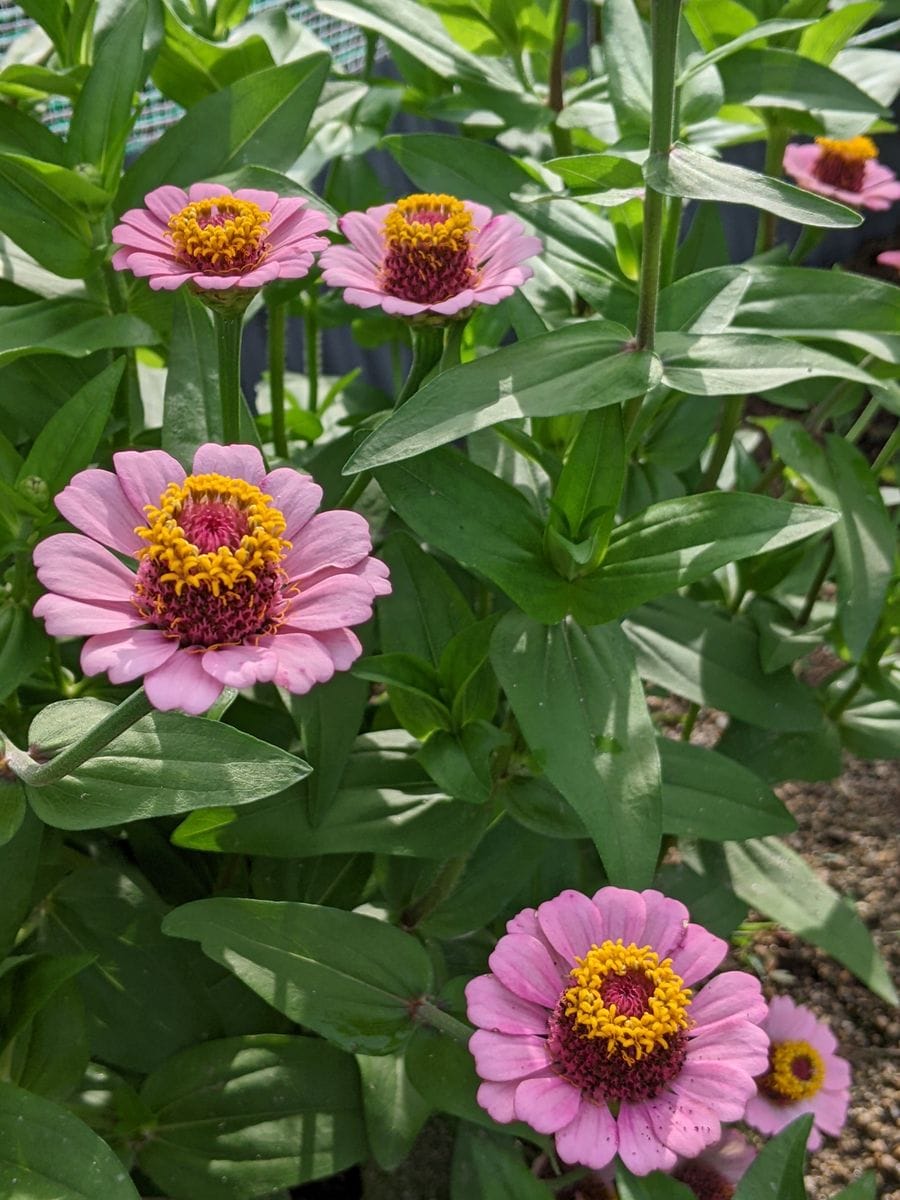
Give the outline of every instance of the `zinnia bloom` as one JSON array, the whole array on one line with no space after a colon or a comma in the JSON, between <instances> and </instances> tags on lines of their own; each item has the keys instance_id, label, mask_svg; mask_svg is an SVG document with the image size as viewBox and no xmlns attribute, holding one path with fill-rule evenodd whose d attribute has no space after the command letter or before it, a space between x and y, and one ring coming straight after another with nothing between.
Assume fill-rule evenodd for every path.
<instances>
[{"instance_id":1,"label":"zinnia bloom","mask_svg":"<svg viewBox=\"0 0 900 1200\"><path fill-rule=\"evenodd\" d=\"M513 918L489 959L491 974L477 977L466 986L469 1019L480 1027L468 1043L481 1078L477 1101L500 1123L520 1119L541 1133L554 1134L559 1158L601 1171L617 1154L633 1173L643 1175L659 1169L671 1172L680 1156L692 1158L720 1138L720 1122L740 1119L767 1060L767 1037L759 1026L767 1011L757 979L743 972L725 972L697 991L690 986L718 967L728 948L725 942L691 921L684 905L651 889L640 893L607 886L590 898L571 890Z\"/></svg>"},{"instance_id":2,"label":"zinnia bloom","mask_svg":"<svg viewBox=\"0 0 900 1200\"><path fill-rule=\"evenodd\" d=\"M849 1103L851 1074L848 1062L836 1053L837 1042L829 1027L808 1009L785 996L772 998L763 1027L771 1039L768 1069L758 1081L758 1093L748 1104L745 1119L749 1125L766 1135L776 1134L801 1115L813 1113L813 1124L808 1143L810 1150L817 1150L822 1144L824 1132L837 1137L845 1122Z\"/></svg>"},{"instance_id":3,"label":"zinnia bloom","mask_svg":"<svg viewBox=\"0 0 900 1200\"><path fill-rule=\"evenodd\" d=\"M680 1163L673 1173L674 1178L688 1186L700 1200L731 1200L737 1185L755 1158L757 1152L744 1135L733 1129L728 1129L720 1141L693 1159Z\"/></svg>"},{"instance_id":4,"label":"zinnia bloom","mask_svg":"<svg viewBox=\"0 0 900 1200\"><path fill-rule=\"evenodd\" d=\"M113 267L147 277L153 290L172 290L185 283L204 291L223 291L233 288L256 289L278 278L301 278L309 272L314 252L328 245L326 238L315 236L329 225L325 215L307 207L305 198L279 197L275 192L241 188L233 194L217 183L195 183L186 191L172 185L161 186L145 196L145 207L127 211L112 232L113 241L121 247L112 258Z\"/></svg>"},{"instance_id":5,"label":"zinnia bloom","mask_svg":"<svg viewBox=\"0 0 900 1200\"><path fill-rule=\"evenodd\" d=\"M323 492L311 477L288 467L266 472L260 452L253 446L207 444L197 449L190 476L173 457L161 450L120 452L114 456L114 472L91 469L78 473L56 499L57 510L81 532L49 536L33 551L38 577L47 590L33 609L53 636L88 635L80 659L87 676L105 672L116 685L143 676L147 696L157 709L204 713L227 685L239 688L270 681L301 694L351 665L361 652L360 642L350 628L370 618L374 597L390 592L386 565L369 555L372 540L364 517L343 509L316 514ZM110 551L132 560L128 566Z\"/></svg>"},{"instance_id":6,"label":"zinnia bloom","mask_svg":"<svg viewBox=\"0 0 900 1200\"><path fill-rule=\"evenodd\" d=\"M380 305L386 314L408 316L431 313L452 317L477 304L497 304L533 275L530 268L521 264L542 250L540 239L526 234L522 223L510 215L493 215L488 207L448 195L414 194L390 204L372 207L363 212L349 212L337 221L350 246L330 246L320 257L324 281L330 286L344 288L344 301L367 309Z\"/></svg>"},{"instance_id":7,"label":"zinnia bloom","mask_svg":"<svg viewBox=\"0 0 900 1200\"><path fill-rule=\"evenodd\" d=\"M887 210L900 196L900 185L893 171L877 161L877 147L869 137L856 137L845 140L817 137L814 143L804 144L792 143L786 147L783 160L784 171L802 187L856 208Z\"/></svg>"},{"instance_id":8,"label":"zinnia bloom","mask_svg":"<svg viewBox=\"0 0 900 1200\"><path fill-rule=\"evenodd\" d=\"M894 269L900 272L900 250L885 251L877 256L876 261L883 265Z\"/></svg>"}]
</instances>

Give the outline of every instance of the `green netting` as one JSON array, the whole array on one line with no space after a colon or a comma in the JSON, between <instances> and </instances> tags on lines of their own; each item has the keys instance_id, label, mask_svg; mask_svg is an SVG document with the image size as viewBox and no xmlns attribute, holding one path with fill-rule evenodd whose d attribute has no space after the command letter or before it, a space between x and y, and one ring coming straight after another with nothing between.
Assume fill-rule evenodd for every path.
<instances>
[{"instance_id":1,"label":"green netting","mask_svg":"<svg viewBox=\"0 0 900 1200\"><path fill-rule=\"evenodd\" d=\"M337 65L348 72L361 68L365 54L365 39L358 29L318 12L308 0L253 0L250 9L250 16L276 8L285 8L290 16L301 21L328 46ZM135 150L155 139L169 126L176 121L183 110L173 102L167 99L151 84L141 94L142 108L129 142L129 150ZM34 27L34 23L16 3L0 0L0 55L16 37ZM53 97L42 108L42 119L55 132L65 132L72 111L68 99Z\"/></svg>"}]
</instances>

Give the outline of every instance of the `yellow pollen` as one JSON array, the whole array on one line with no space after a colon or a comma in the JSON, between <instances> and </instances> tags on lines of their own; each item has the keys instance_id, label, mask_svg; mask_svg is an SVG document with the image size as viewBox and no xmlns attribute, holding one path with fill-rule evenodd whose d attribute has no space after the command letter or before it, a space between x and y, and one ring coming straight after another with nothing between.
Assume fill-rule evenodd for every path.
<instances>
[{"instance_id":1,"label":"yellow pollen","mask_svg":"<svg viewBox=\"0 0 900 1200\"><path fill-rule=\"evenodd\" d=\"M834 139L826 137L816 137L815 141L825 154L834 155L846 162L864 162L878 157L877 145L869 138L862 135L848 139Z\"/></svg>"},{"instance_id":2,"label":"yellow pollen","mask_svg":"<svg viewBox=\"0 0 900 1200\"><path fill-rule=\"evenodd\" d=\"M266 224L271 215L252 202L238 199L229 194L192 202L168 220L169 234L175 248L184 258L201 262L218 271L225 271L246 265L247 258L256 264L267 248L265 244Z\"/></svg>"},{"instance_id":3,"label":"yellow pollen","mask_svg":"<svg viewBox=\"0 0 900 1200\"><path fill-rule=\"evenodd\" d=\"M179 597L185 586L206 588L216 597L245 580L255 583L259 572L281 561L292 543L280 537L286 527L283 513L271 504L271 497L246 481L214 474L188 476L182 484L170 483L161 496L159 506L145 505L148 524L134 531L150 544L138 552L138 558L150 557L166 568L158 582L172 582ZM202 551L186 537L179 520L186 506L215 504L233 507L246 523L246 531L235 548L223 544L213 551Z\"/></svg>"},{"instance_id":4,"label":"yellow pollen","mask_svg":"<svg viewBox=\"0 0 900 1200\"><path fill-rule=\"evenodd\" d=\"M444 194L414 194L399 200L385 217L383 229L390 248L417 249L447 248L458 252L467 249L469 236L474 229L474 219L462 202L452 196ZM437 217L437 220L427 220L429 216Z\"/></svg>"},{"instance_id":5,"label":"yellow pollen","mask_svg":"<svg viewBox=\"0 0 900 1200\"><path fill-rule=\"evenodd\" d=\"M825 1075L824 1064L821 1056L806 1040L775 1042L770 1049L770 1071L762 1081L762 1089L784 1102L796 1102L811 1098L821 1089ZM796 1067L798 1060L802 1063L804 1078L797 1074Z\"/></svg>"},{"instance_id":6,"label":"yellow pollen","mask_svg":"<svg viewBox=\"0 0 900 1200\"><path fill-rule=\"evenodd\" d=\"M659 1046L668 1049L668 1038L689 1026L690 1022L686 1013L692 993L672 968L670 957L660 962L658 955L647 946L639 948L633 943L624 946L620 938L614 943L608 939L600 946L594 945L570 972L576 983L565 992L566 1015L574 1018L574 1025L583 1027L583 1037L606 1039L608 1055L617 1050L629 1062L639 1059ZM635 1014L619 1012L615 1003L604 1000L603 992L614 990L615 978L627 976L643 996L643 1011Z\"/></svg>"}]
</instances>

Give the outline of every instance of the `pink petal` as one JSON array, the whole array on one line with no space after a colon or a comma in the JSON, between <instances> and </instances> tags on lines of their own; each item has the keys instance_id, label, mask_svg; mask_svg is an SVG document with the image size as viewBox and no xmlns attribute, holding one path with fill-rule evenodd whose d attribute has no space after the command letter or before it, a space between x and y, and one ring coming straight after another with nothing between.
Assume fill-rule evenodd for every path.
<instances>
[{"instance_id":1,"label":"pink petal","mask_svg":"<svg viewBox=\"0 0 900 1200\"><path fill-rule=\"evenodd\" d=\"M568 889L555 898L542 904L537 911L538 920L543 934L563 959L574 966L576 957L583 958L592 945L598 945L604 940L603 923L595 906L584 894Z\"/></svg>"},{"instance_id":2,"label":"pink petal","mask_svg":"<svg viewBox=\"0 0 900 1200\"><path fill-rule=\"evenodd\" d=\"M303 474L292 468L284 467L275 469L265 476L260 485L262 491L271 496L274 504L283 514L286 524L284 538L293 541L299 531L310 519L320 505L323 493L321 488L309 475Z\"/></svg>"},{"instance_id":3,"label":"pink petal","mask_svg":"<svg viewBox=\"0 0 900 1200\"><path fill-rule=\"evenodd\" d=\"M520 1035L526 1034L547 1035L547 1009L523 999L509 990L494 975L483 975L470 980L465 989L469 1021L478 1026L496 1032Z\"/></svg>"},{"instance_id":4,"label":"pink petal","mask_svg":"<svg viewBox=\"0 0 900 1200\"><path fill-rule=\"evenodd\" d=\"M830 1091L837 1091L851 1088L852 1076L850 1065L846 1059L836 1055L827 1057L825 1064L825 1074L824 1089Z\"/></svg>"},{"instance_id":5,"label":"pink petal","mask_svg":"<svg viewBox=\"0 0 900 1200\"><path fill-rule=\"evenodd\" d=\"M144 201L147 209L166 225L170 217L176 214L188 204L188 197L185 191L173 185L164 185L153 190L145 196ZM131 210L132 213L141 210ZM127 213L123 219L131 214Z\"/></svg>"},{"instance_id":6,"label":"pink petal","mask_svg":"<svg viewBox=\"0 0 900 1200\"><path fill-rule=\"evenodd\" d=\"M650 1120L644 1103L627 1102L621 1104L617 1120L619 1141L618 1154L627 1167L636 1175L646 1175L655 1170L671 1171L677 1160L676 1154L657 1137Z\"/></svg>"},{"instance_id":7,"label":"pink petal","mask_svg":"<svg viewBox=\"0 0 900 1200\"><path fill-rule=\"evenodd\" d=\"M362 653L363 649L358 637L349 629L330 630L318 631L315 636L315 640L321 645L331 658L336 670L347 670Z\"/></svg>"},{"instance_id":8,"label":"pink petal","mask_svg":"<svg viewBox=\"0 0 900 1200\"><path fill-rule=\"evenodd\" d=\"M155 708L164 711L180 709L189 714L196 715L202 714L211 706L221 693L223 686L204 670L203 661L205 654L180 650L161 666L145 676L144 683L145 692Z\"/></svg>"},{"instance_id":9,"label":"pink petal","mask_svg":"<svg viewBox=\"0 0 900 1200\"><path fill-rule=\"evenodd\" d=\"M277 668L272 679L274 683L294 694L306 694L315 684L326 682L334 675L335 666L332 659L315 638L302 633L287 633L281 632L273 639L272 650L277 659Z\"/></svg>"},{"instance_id":10,"label":"pink petal","mask_svg":"<svg viewBox=\"0 0 900 1200\"><path fill-rule=\"evenodd\" d=\"M194 456L192 467L192 474L219 474L228 478L241 479L256 486L261 486L266 473L266 469L258 447L246 444L235 444L224 446L212 443L206 443L198 448Z\"/></svg>"},{"instance_id":11,"label":"pink petal","mask_svg":"<svg viewBox=\"0 0 900 1200\"><path fill-rule=\"evenodd\" d=\"M690 923L688 910L681 902L664 896L656 890L648 889L642 893L646 909L646 919L643 934L644 941L659 955L660 960L670 956L676 949L683 945L687 937Z\"/></svg>"},{"instance_id":12,"label":"pink petal","mask_svg":"<svg viewBox=\"0 0 900 1200\"><path fill-rule=\"evenodd\" d=\"M809 1010L796 1004L789 996L773 996L769 1004L764 1028L773 1041L782 1041L803 1038L809 1030Z\"/></svg>"},{"instance_id":13,"label":"pink petal","mask_svg":"<svg viewBox=\"0 0 900 1200\"><path fill-rule=\"evenodd\" d=\"M277 262L268 260L242 275L238 280L236 286L244 288L259 288L283 275L289 274L294 277L300 277L307 273L312 261L312 255L309 254L298 259L296 266L303 268L301 272L287 272L282 270Z\"/></svg>"},{"instance_id":14,"label":"pink petal","mask_svg":"<svg viewBox=\"0 0 900 1200\"><path fill-rule=\"evenodd\" d=\"M746 1123L759 1132L769 1136L779 1132L801 1114L794 1105L786 1104L775 1104L759 1093L750 1099L746 1106L744 1117Z\"/></svg>"},{"instance_id":15,"label":"pink petal","mask_svg":"<svg viewBox=\"0 0 900 1200\"><path fill-rule=\"evenodd\" d=\"M563 1162L582 1165L595 1170L601 1170L609 1164L615 1156L618 1145L618 1133L616 1121L606 1106L596 1104L583 1099L575 1118L565 1127L557 1132L555 1139L557 1151Z\"/></svg>"},{"instance_id":16,"label":"pink petal","mask_svg":"<svg viewBox=\"0 0 900 1200\"><path fill-rule=\"evenodd\" d=\"M190 278L193 284L203 290L223 291L240 285L243 278L242 274L219 275L196 271L191 273Z\"/></svg>"},{"instance_id":17,"label":"pink petal","mask_svg":"<svg viewBox=\"0 0 900 1200\"><path fill-rule=\"evenodd\" d=\"M277 197L272 204L264 206L272 215L267 223L267 240L272 247L280 244L282 238L291 236L292 232L303 219L303 210L307 202L303 197Z\"/></svg>"},{"instance_id":18,"label":"pink petal","mask_svg":"<svg viewBox=\"0 0 900 1200\"><path fill-rule=\"evenodd\" d=\"M77 474L55 499L55 505L63 517L87 535L115 550L133 557L137 549L144 544L134 531L135 527L144 524L144 514L130 504L116 475L107 470L89 469Z\"/></svg>"},{"instance_id":19,"label":"pink petal","mask_svg":"<svg viewBox=\"0 0 900 1200\"><path fill-rule=\"evenodd\" d=\"M513 933L501 938L489 958L490 968L505 986L518 996L550 1009L554 1008L564 989L564 983L543 944L535 938L522 934Z\"/></svg>"},{"instance_id":20,"label":"pink petal","mask_svg":"<svg viewBox=\"0 0 900 1200\"><path fill-rule=\"evenodd\" d=\"M128 225L122 224L113 229L112 240L121 247L130 250L144 251L167 258L171 258L172 252L172 243L166 241L160 233L147 233Z\"/></svg>"},{"instance_id":21,"label":"pink petal","mask_svg":"<svg viewBox=\"0 0 900 1200\"><path fill-rule=\"evenodd\" d=\"M692 1001L690 1015L696 1025L707 1031L721 1022L740 1018L758 1025L765 1021L767 1006L761 992L759 981L745 972L732 971L718 975L701 988Z\"/></svg>"},{"instance_id":22,"label":"pink petal","mask_svg":"<svg viewBox=\"0 0 900 1200\"><path fill-rule=\"evenodd\" d=\"M489 207L470 200L464 200L463 204L467 211L472 215L475 229L479 230L487 224L492 218L492 211Z\"/></svg>"},{"instance_id":23,"label":"pink petal","mask_svg":"<svg viewBox=\"0 0 900 1200\"><path fill-rule=\"evenodd\" d=\"M349 288L344 291L343 299L346 303L367 309L380 305L384 298L384 293L378 290L366 291L359 288ZM424 306L420 306L420 310L424 310Z\"/></svg>"},{"instance_id":24,"label":"pink petal","mask_svg":"<svg viewBox=\"0 0 900 1200\"><path fill-rule=\"evenodd\" d=\"M368 555L372 547L370 530L367 521L358 513L348 510L334 510L316 514L293 539L293 548L285 557L283 565L290 578L305 579L326 567L342 570L354 566Z\"/></svg>"},{"instance_id":25,"label":"pink petal","mask_svg":"<svg viewBox=\"0 0 900 1200\"><path fill-rule=\"evenodd\" d=\"M39 598L32 611L37 616L44 620L48 634L59 637L74 636L85 636L125 630L143 625L143 621L132 604L105 604L76 600L69 597L49 593Z\"/></svg>"},{"instance_id":26,"label":"pink petal","mask_svg":"<svg viewBox=\"0 0 900 1200\"><path fill-rule=\"evenodd\" d=\"M887 251L877 255L876 261L885 266L893 268L900 271L900 250L894 251Z\"/></svg>"},{"instance_id":27,"label":"pink petal","mask_svg":"<svg viewBox=\"0 0 900 1200\"><path fill-rule=\"evenodd\" d=\"M162 495L170 483L182 484L186 476L184 469L172 456L161 450L124 451L113 455L114 468L125 495L138 511L143 512L146 504L158 505Z\"/></svg>"},{"instance_id":28,"label":"pink petal","mask_svg":"<svg viewBox=\"0 0 900 1200\"><path fill-rule=\"evenodd\" d=\"M476 292L473 288L468 288L442 302L432 303L428 306L430 311L451 316L465 309L475 302Z\"/></svg>"},{"instance_id":29,"label":"pink petal","mask_svg":"<svg viewBox=\"0 0 900 1200\"><path fill-rule=\"evenodd\" d=\"M737 1021L733 1023L722 1023L709 1031L702 1029L689 1031L687 1063L710 1062L726 1063L743 1070L754 1078L768 1069L769 1040L765 1032L756 1025Z\"/></svg>"},{"instance_id":30,"label":"pink petal","mask_svg":"<svg viewBox=\"0 0 900 1200\"><path fill-rule=\"evenodd\" d=\"M539 940L544 940L537 917L537 910L532 908L524 908L506 923L506 929L508 933L520 933L535 937Z\"/></svg>"},{"instance_id":31,"label":"pink petal","mask_svg":"<svg viewBox=\"0 0 900 1200\"><path fill-rule=\"evenodd\" d=\"M476 1096L478 1104L496 1121L502 1124L506 1124L515 1120L514 1098L518 1084L516 1080L511 1082L484 1082L479 1086Z\"/></svg>"},{"instance_id":32,"label":"pink petal","mask_svg":"<svg viewBox=\"0 0 900 1200\"><path fill-rule=\"evenodd\" d=\"M408 316L415 315L428 310L429 305L406 300L392 295L383 295L381 303L384 312L389 315L403 315Z\"/></svg>"},{"instance_id":33,"label":"pink petal","mask_svg":"<svg viewBox=\"0 0 900 1200\"><path fill-rule=\"evenodd\" d=\"M112 683L119 684L130 681L143 675L166 662L178 649L177 641L165 637L161 630L153 629L137 629L129 631L118 631L92 636L84 644L81 654L81 665L85 674L91 676L106 672Z\"/></svg>"},{"instance_id":34,"label":"pink petal","mask_svg":"<svg viewBox=\"0 0 900 1200\"><path fill-rule=\"evenodd\" d=\"M671 954L672 967L688 986L710 974L721 962L728 950L727 942L717 937L699 925L690 923L684 943Z\"/></svg>"},{"instance_id":35,"label":"pink petal","mask_svg":"<svg viewBox=\"0 0 900 1200\"><path fill-rule=\"evenodd\" d=\"M277 193L270 190L248 189L240 189L232 193L237 199L253 203L274 216L280 205L290 204L290 201L297 198L290 198L280 199Z\"/></svg>"},{"instance_id":36,"label":"pink petal","mask_svg":"<svg viewBox=\"0 0 900 1200\"><path fill-rule=\"evenodd\" d=\"M120 233L127 239L130 231L139 232L157 241L161 247L165 248L171 257L174 253L173 245L168 233L167 221L161 221L148 211L141 209L134 209L124 214L121 219L121 224L113 229L113 240L117 240Z\"/></svg>"},{"instance_id":37,"label":"pink petal","mask_svg":"<svg viewBox=\"0 0 900 1200\"><path fill-rule=\"evenodd\" d=\"M669 1085L675 1093L689 1098L696 1102L710 1105L721 1121L732 1121L741 1119L749 1097L754 1093L755 1085L747 1072L726 1062L714 1062L710 1061L692 1062L689 1057L676 1079Z\"/></svg>"},{"instance_id":38,"label":"pink petal","mask_svg":"<svg viewBox=\"0 0 900 1200\"><path fill-rule=\"evenodd\" d=\"M231 196L232 194L227 187L213 182L197 182L189 186L188 193L188 200L192 203L206 199L212 199L224 196Z\"/></svg>"},{"instance_id":39,"label":"pink petal","mask_svg":"<svg viewBox=\"0 0 900 1200\"><path fill-rule=\"evenodd\" d=\"M849 1093L845 1091L839 1092L833 1092L822 1090L814 1098L815 1122L824 1132L834 1136L838 1136L846 1121L849 1104Z\"/></svg>"},{"instance_id":40,"label":"pink petal","mask_svg":"<svg viewBox=\"0 0 900 1200\"><path fill-rule=\"evenodd\" d=\"M680 1155L690 1158L695 1157L706 1147L717 1140L721 1131L719 1119L708 1106L669 1092L665 1092L655 1098L643 1102L643 1108L659 1141Z\"/></svg>"},{"instance_id":41,"label":"pink petal","mask_svg":"<svg viewBox=\"0 0 900 1200\"><path fill-rule=\"evenodd\" d=\"M171 258L158 253L135 251L129 248L127 256L127 267L137 278L154 277L178 279L180 283L189 275L181 265Z\"/></svg>"},{"instance_id":42,"label":"pink petal","mask_svg":"<svg viewBox=\"0 0 900 1200\"><path fill-rule=\"evenodd\" d=\"M51 536L36 547L33 556L39 580L49 591L79 599L107 602L129 603L134 593L135 575L108 550L84 535L75 533Z\"/></svg>"},{"instance_id":43,"label":"pink petal","mask_svg":"<svg viewBox=\"0 0 900 1200\"><path fill-rule=\"evenodd\" d=\"M523 1079L548 1069L550 1065L545 1040L526 1036L518 1037L478 1030L470 1038L468 1046L474 1058L477 1072L482 1079L494 1082L504 1082Z\"/></svg>"},{"instance_id":44,"label":"pink petal","mask_svg":"<svg viewBox=\"0 0 900 1200\"><path fill-rule=\"evenodd\" d=\"M592 899L600 914L603 926L604 938L614 942L620 937L625 946L633 943L639 946L646 944L641 940L646 919L646 906L640 893L626 889L608 886L595 893Z\"/></svg>"},{"instance_id":45,"label":"pink petal","mask_svg":"<svg viewBox=\"0 0 900 1200\"><path fill-rule=\"evenodd\" d=\"M811 175L821 156L820 148L814 143L803 144L789 143L785 150L783 158L783 168L786 173L792 175Z\"/></svg>"},{"instance_id":46,"label":"pink petal","mask_svg":"<svg viewBox=\"0 0 900 1200\"><path fill-rule=\"evenodd\" d=\"M309 632L352 626L365 622L371 617L373 597L371 589L365 581L352 575L338 574L325 579L304 591L292 600L287 616L286 621L291 628Z\"/></svg>"},{"instance_id":47,"label":"pink petal","mask_svg":"<svg viewBox=\"0 0 900 1200\"><path fill-rule=\"evenodd\" d=\"M181 272L179 273L166 274L162 273L155 276L151 276L148 281L150 289L154 291L173 291L194 277L189 272Z\"/></svg>"},{"instance_id":48,"label":"pink petal","mask_svg":"<svg viewBox=\"0 0 900 1200\"><path fill-rule=\"evenodd\" d=\"M375 267L379 267L385 254L385 241L382 222L373 218L370 212L350 212L341 217L338 222L338 228L348 239Z\"/></svg>"},{"instance_id":49,"label":"pink petal","mask_svg":"<svg viewBox=\"0 0 900 1200\"><path fill-rule=\"evenodd\" d=\"M570 1083L555 1074L526 1080L518 1085L515 1095L515 1110L517 1118L528 1124L538 1133L551 1134L569 1124L575 1117L582 1103L580 1091Z\"/></svg>"},{"instance_id":50,"label":"pink petal","mask_svg":"<svg viewBox=\"0 0 900 1200\"><path fill-rule=\"evenodd\" d=\"M203 667L206 673L223 685L240 689L248 687L258 682L271 682L277 672L278 658L272 649L250 645L229 646L207 651L203 657Z\"/></svg>"}]
</instances>

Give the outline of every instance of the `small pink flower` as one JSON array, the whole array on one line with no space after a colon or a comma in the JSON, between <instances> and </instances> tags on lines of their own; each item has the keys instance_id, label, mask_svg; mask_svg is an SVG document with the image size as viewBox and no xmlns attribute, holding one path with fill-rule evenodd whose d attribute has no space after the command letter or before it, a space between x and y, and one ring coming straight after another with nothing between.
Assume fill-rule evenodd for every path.
<instances>
[{"instance_id":1,"label":"small pink flower","mask_svg":"<svg viewBox=\"0 0 900 1200\"><path fill-rule=\"evenodd\" d=\"M497 304L533 275L530 268L521 264L542 250L540 239L527 235L521 223L511 215L493 215L487 207L447 195L415 194L390 204L372 207L363 212L350 212L338 220L339 228L352 244L345 246L330 246L320 257L324 281L330 286L344 288L344 301L365 308L380 306L389 315L414 316L427 312L452 317L477 304Z\"/></svg>"},{"instance_id":2,"label":"small pink flower","mask_svg":"<svg viewBox=\"0 0 900 1200\"><path fill-rule=\"evenodd\" d=\"M164 450L126 451L114 455L114 472L91 469L78 473L56 499L58 511L81 532L57 534L40 543L33 552L38 576L47 591L33 608L53 636L87 636L80 658L85 675L106 672L114 684L143 677L147 696L157 709L205 712L226 686L241 688L270 681L299 695L350 666L361 653L361 643L349 627L370 619L374 598L391 592L386 565L372 556L368 525L361 515L343 509L316 514L323 492L311 477L288 467L266 472L260 452L253 446L204 444L195 452L191 476Z\"/></svg>"},{"instance_id":3,"label":"small pink flower","mask_svg":"<svg viewBox=\"0 0 900 1200\"><path fill-rule=\"evenodd\" d=\"M728 948L725 942L691 921L684 905L651 889L640 893L607 886L590 898L572 890L513 918L489 959L491 971L467 984L468 1018L480 1028L468 1042L481 1078L478 1101L497 1122L523 1121L542 1134L554 1134L559 1158L600 1171L617 1155L634 1174L673 1170L680 1156L692 1158L721 1137L721 1122L739 1120L767 1061L767 1038L759 1026L767 1011L757 980L742 972L724 972L695 993L690 986L718 967Z\"/></svg>"},{"instance_id":4,"label":"small pink flower","mask_svg":"<svg viewBox=\"0 0 900 1200\"><path fill-rule=\"evenodd\" d=\"M745 1119L749 1125L765 1135L776 1134L801 1115L812 1113L814 1121L808 1143L810 1150L817 1150L822 1144L824 1133L837 1137L845 1122L849 1104L851 1075L848 1062L836 1053L837 1042L829 1027L809 1010L784 995L772 999L763 1027L771 1040L768 1071L758 1079L758 1093L748 1104Z\"/></svg>"},{"instance_id":5,"label":"small pink flower","mask_svg":"<svg viewBox=\"0 0 900 1200\"><path fill-rule=\"evenodd\" d=\"M278 278L301 278L307 274L313 262L313 253L329 244L326 238L315 236L329 225L326 216L306 206L306 199L293 197L281 198L274 192L243 188L233 193L217 183L195 183L186 191L172 185L161 186L145 196L145 207L126 211L111 236L120 247L111 259L114 267L148 279L153 290L173 290L185 282L201 290L223 291L231 288L256 289Z\"/></svg>"},{"instance_id":6,"label":"small pink flower","mask_svg":"<svg viewBox=\"0 0 900 1200\"><path fill-rule=\"evenodd\" d=\"M900 273L900 250L885 251L877 256L876 261L884 266L892 268Z\"/></svg>"},{"instance_id":7,"label":"small pink flower","mask_svg":"<svg viewBox=\"0 0 900 1200\"><path fill-rule=\"evenodd\" d=\"M743 1134L734 1129L728 1129L716 1144L708 1148L695 1158L681 1162L673 1173L674 1178L688 1186L699 1200L730 1200L737 1185L755 1158L757 1151Z\"/></svg>"},{"instance_id":8,"label":"small pink flower","mask_svg":"<svg viewBox=\"0 0 900 1200\"><path fill-rule=\"evenodd\" d=\"M877 162L877 146L867 137L857 137L845 140L817 137L814 143L801 144L791 143L786 147L783 160L784 171L802 187L856 208L887 210L900 196L900 185L893 171Z\"/></svg>"}]
</instances>

